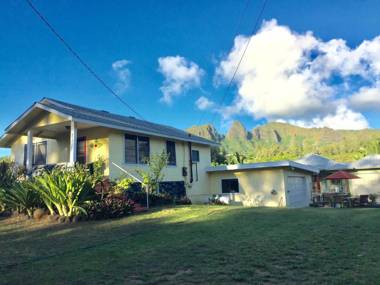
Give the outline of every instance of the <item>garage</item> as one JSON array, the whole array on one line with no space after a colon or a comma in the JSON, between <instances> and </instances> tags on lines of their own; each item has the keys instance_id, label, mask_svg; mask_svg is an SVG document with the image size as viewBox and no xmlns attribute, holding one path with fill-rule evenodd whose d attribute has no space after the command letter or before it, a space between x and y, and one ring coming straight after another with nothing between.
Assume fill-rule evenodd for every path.
<instances>
[{"instance_id":1,"label":"garage","mask_svg":"<svg viewBox=\"0 0 380 285\"><path fill-rule=\"evenodd\" d=\"M286 189L286 194L287 206L293 208L307 207L309 205L310 201L310 189L307 185L306 177L304 176L293 176L289 175L287 178Z\"/></svg>"},{"instance_id":2,"label":"garage","mask_svg":"<svg viewBox=\"0 0 380 285\"><path fill-rule=\"evenodd\" d=\"M209 181L210 194L221 196L229 200L230 204L239 204L247 206L268 207L286 207L295 208L308 207L311 201L312 183L312 176L317 174L318 171L307 166L291 161L278 161L274 162L267 162L246 164L217 166L211 167L207 169Z\"/></svg>"}]
</instances>

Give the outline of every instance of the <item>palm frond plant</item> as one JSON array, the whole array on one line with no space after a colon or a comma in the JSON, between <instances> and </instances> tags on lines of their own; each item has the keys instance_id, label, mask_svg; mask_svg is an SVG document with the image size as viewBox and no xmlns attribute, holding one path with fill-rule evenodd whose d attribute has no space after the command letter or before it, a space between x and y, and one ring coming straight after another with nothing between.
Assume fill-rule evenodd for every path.
<instances>
[{"instance_id":1,"label":"palm frond plant","mask_svg":"<svg viewBox=\"0 0 380 285\"><path fill-rule=\"evenodd\" d=\"M0 196L0 200L3 205L4 209L7 209L28 215L28 217L32 217L33 211L41 205L40 198L38 194L31 185L29 181L24 181L15 183L10 187L5 189L1 189Z\"/></svg>"},{"instance_id":2,"label":"palm frond plant","mask_svg":"<svg viewBox=\"0 0 380 285\"><path fill-rule=\"evenodd\" d=\"M68 168L64 167L56 168L49 172L45 172L34 178L33 188L40 194L41 198L48 209L51 215L56 214L70 218L81 213L86 214L86 212L83 206L90 198L92 190L92 178L89 172L82 165L77 165L73 168Z\"/></svg>"}]
</instances>

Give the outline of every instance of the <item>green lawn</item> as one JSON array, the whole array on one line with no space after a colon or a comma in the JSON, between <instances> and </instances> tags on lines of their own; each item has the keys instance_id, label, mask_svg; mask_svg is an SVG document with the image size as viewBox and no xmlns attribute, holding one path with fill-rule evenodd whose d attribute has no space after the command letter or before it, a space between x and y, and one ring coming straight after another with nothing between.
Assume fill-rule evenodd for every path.
<instances>
[{"instance_id":1,"label":"green lawn","mask_svg":"<svg viewBox=\"0 0 380 285\"><path fill-rule=\"evenodd\" d=\"M380 283L380 211L375 209L275 209L209 206L193 206L159 210L146 214L137 215L118 220L99 222L86 222L70 225L50 224L13 218L0 220L0 283L5 284L187 284L195 283L224 284L322 283L371 284Z\"/></svg>"}]
</instances>

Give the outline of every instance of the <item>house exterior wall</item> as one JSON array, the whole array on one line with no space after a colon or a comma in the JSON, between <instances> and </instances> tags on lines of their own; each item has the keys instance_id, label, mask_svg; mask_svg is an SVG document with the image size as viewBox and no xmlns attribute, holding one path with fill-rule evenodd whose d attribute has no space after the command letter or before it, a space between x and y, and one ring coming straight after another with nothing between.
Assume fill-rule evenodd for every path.
<instances>
[{"instance_id":1,"label":"house exterior wall","mask_svg":"<svg viewBox=\"0 0 380 285\"><path fill-rule=\"evenodd\" d=\"M60 155L61 155L58 141L51 139L46 139L34 137L33 139L33 143L41 142L43 141L47 141L47 164L54 164L62 162ZM21 136L12 144L11 151L11 159L16 163L20 165L23 165L24 161L24 146L27 142L27 136Z\"/></svg>"},{"instance_id":2,"label":"house exterior wall","mask_svg":"<svg viewBox=\"0 0 380 285\"><path fill-rule=\"evenodd\" d=\"M356 195L363 195L374 194L376 193L380 195L380 169L376 169L372 170L361 170L353 172L351 172L361 178L359 179L354 179L349 181L350 193L355 196Z\"/></svg>"},{"instance_id":3,"label":"house exterior wall","mask_svg":"<svg viewBox=\"0 0 380 285\"><path fill-rule=\"evenodd\" d=\"M185 181L187 195L194 203L199 202L205 199L205 192L208 188L208 183L205 168L211 164L211 156L210 147L196 144L192 144L192 150L199 150L200 156L200 161L197 165L197 167L193 166L194 182L190 184L189 155L188 142L175 141L176 155L176 166L167 166L164 172L164 181ZM125 163L125 132L110 132L108 139L109 143L109 174L111 178L116 178L126 176L122 171L112 164L112 162L135 175L137 174L135 169L145 169L148 167L143 164L135 164ZM150 141L150 155L154 154L158 154L166 150L166 144L167 138L149 137ZM182 167L187 167L188 174L185 178L182 174ZM196 178L196 167L198 171L198 175Z\"/></svg>"},{"instance_id":4,"label":"house exterior wall","mask_svg":"<svg viewBox=\"0 0 380 285\"><path fill-rule=\"evenodd\" d=\"M68 122L68 119L60 116L53 113L48 113L34 123L31 127L40 127L57 124L65 122Z\"/></svg>"},{"instance_id":5,"label":"house exterior wall","mask_svg":"<svg viewBox=\"0 0 380 285\"><path fill-rule=\"evenodd\" d=\"M286 204L284 170L282 169L257 169L253 170L230 171L214 172L209 172L210 194L222 194L222 189L221 183L222 179L228 179L237 178L239 182L239 193L233 194L223 194L229 196L232 201L248 206L284 207ZM271 190L275 190L278 194L273 195Z\"/></svg>"}]
</instances>

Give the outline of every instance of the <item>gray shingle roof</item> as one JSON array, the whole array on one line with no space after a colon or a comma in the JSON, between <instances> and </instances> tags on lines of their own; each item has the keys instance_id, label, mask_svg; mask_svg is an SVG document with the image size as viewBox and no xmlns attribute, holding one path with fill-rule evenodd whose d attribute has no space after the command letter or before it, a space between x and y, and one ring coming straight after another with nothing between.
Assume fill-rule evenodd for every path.
<instances>
[{"instance_id":1,"label":"gray shingle roof","mask_svg":"<svg viewBox=\"0 0 380 285\"><path fill-rule=\"evenodd\" d=\"M322 156L317 154L309 154L304 157L295 161L299 163L311 166L320 170L333 170L346 169L350 165L347 163L340 163Z\"/></svg>"},{"instance_id":2,"label":"gray shingle roof","mask_svg":"<svg viewBox=\"0 0 380 285\"><path fill-rule=\"evenodd\" d=\"M168 126L154 123L132 117L115 114L105 111L93 109L72 104L49 98L44 98L35 104L38 106L44 107L47 109L52 109L64 115L72 117L74 121L86 122L101 126L127 131L132 131L138 133L161 137L162 137L208 145L218 145L214 142L188 133L182 130Z\"/></svg>"},{"instance_id":3,"label":"gray shingle roof","mask_svg":"<svg viewBox=\"0 0 380 285\"><path fill-rule=\"evenodd\" d=\"M357 161L350 163L350 169L365 169L376 168L380 168L380 155L376 154L377 155L369 155Z\"/></svg>"}]
</instances>

